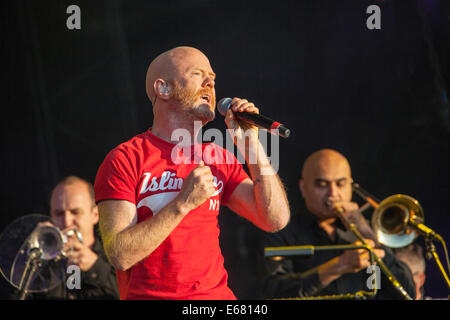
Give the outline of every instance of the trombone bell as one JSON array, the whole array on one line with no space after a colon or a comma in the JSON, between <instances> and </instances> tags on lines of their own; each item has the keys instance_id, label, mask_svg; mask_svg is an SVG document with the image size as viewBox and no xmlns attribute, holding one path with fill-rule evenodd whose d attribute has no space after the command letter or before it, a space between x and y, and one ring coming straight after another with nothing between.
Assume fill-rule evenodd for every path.
<instances>
[{"instance_id":1,"label":"trombone bell","mask_svg":"<svg viewBox=\"0 0 450 320\"><path fill-rule=\"evenodd\" d=\"M389 247L398 248L406 246L413 242L418 235L418 232L409 226L409 222L412 221L419 223L424 223L424 214L422 208L417 200L407 195L398 194L385 198L375 210L372 216L372 226L375 232L379 242Z\"/></svg>"}]
</instances>

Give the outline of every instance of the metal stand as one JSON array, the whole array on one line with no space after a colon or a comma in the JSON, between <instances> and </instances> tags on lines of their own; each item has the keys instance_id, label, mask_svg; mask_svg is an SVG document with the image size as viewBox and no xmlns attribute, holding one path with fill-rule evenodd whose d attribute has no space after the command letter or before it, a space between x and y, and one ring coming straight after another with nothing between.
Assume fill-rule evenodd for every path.
<instances>
[{"instance_id":1,"label":"metal stand","mask_svg":"<svg viewBox=\"0 0 450 320\"><path fill-rule=\"evenodd\" d=\"M380 259L374 254L373 253L373 249L366 245L366 244L363 238L353 223L349 223L349 228L363 244L367 246L369 251L373 254L374 258L379 266L390 282L400 295L406 300L413 300L407 292L395 277L386 266L381 259Z\"/></svg>"},{"instance_id":2,"label":"metal stand","mask_svg":"<svg viewBox=\"0 0 450 320\"><path fill-rule=\"evenodd\" d=\"M40 263L40 259L42 255L42 251L38 248L33 248L29 253L29 255L24 272L23 272L19 286L19 293L18 300L25 300L26 296L28 292L28 287L33 276L36 270Z\"/></svg>"},{"instance_id":3,"label":"metal stand","mask_svg":"<svg viewBox=\"0 0 450 320\"><path fill-rule=\"evenodd\" d=\"M428 260L434 259L446 283L449 290L450 292L450 280L442 264L436 251L436 248L431 237L427 236L429 237L425 237L426 251L426 256Z\"/></svg>"},{"instance_id":4,"label":"metal stand","mask_svg":"<svg viewBox=\"0 0 450 320\"><path fill-rule=\"evenodd\" d=\"M372 266L376 257L372 249L368 245L362 244L364 245L341 245L319 246L298 246L276 247L268 247L264 248L265 256L267 258L288 257L292 257L306 255L313 255L314 251L337 250L346 250L363 249L368 250ZM281 299L273 299L276 300L333 300L356 299L361 300L375 297L377 293L377 289L375 285L371 291L359 291L353 294L345 294L331 295L308 297L300 297ZM378 278L374 280L378 283Z\"/></svg>"},{"instance_id":5,"label":"metal stand","mask_svg":"<svg viewBox=\"0 0 450 320\"><path fill-rule=\"evenodd\" d=\"M275 300L366 300L369 298L374 298L376 294L376 292L358 291L357 293L351 294L326 295L322 296L304 297L289 298L281 299L272 299Z\"/></svg>"}]
</instances>

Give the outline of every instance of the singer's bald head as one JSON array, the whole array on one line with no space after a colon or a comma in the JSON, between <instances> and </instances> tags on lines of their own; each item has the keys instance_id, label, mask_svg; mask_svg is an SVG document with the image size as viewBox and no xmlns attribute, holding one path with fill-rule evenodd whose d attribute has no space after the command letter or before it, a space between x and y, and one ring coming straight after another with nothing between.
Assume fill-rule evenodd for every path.
<instances>
[{"instance_id":1,"label":"singer's bald head","mask_svg":"<svg viewBox=\"0 0 450 320\"><path fill-rule=\"evenodd\" d=\"M191 65L193 60L200 60L201 62L206 64L211 68L207 57L199 50L193 47L181 46L167 51L156 57L150 64L147 71L146 80L146 91L149 98L153 102L155 98L154 84L157 79L163 79L170 82L172 80L182 73L186 67Z\"/></svg>"}]
</instances>

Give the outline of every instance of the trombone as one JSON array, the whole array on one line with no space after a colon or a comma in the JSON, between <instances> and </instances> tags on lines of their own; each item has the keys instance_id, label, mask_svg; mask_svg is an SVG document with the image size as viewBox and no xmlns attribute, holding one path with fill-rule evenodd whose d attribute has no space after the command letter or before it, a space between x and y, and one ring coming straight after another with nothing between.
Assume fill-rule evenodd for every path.
<instances>
[{"instance_id":1,"label":"trombone","mask_svg":"<svg viewBox=\"0 0 450 320\"><path fill-rule=\"evenodd\" d=\"M442 237L434 231L423 224L424 220L424 215L423 210L418 201L411 197L406 195L399 194L388 197L381 202L362 188L356 183L352 182L353 191L368 202L359 209L359 213L371 206L375 208L372 218L371 224L374 231L376 240L387 247L398 248L406 246L410 244L421 234L425 236L427 244L428 258L434 258L450 290L450 283L449 278L440 261L432 241L434 239L438 239L442 244L444 248L447 260L447 266L450 265L446 246ZM373 249L369 247L353 222L352 224L343 214L345 210L341 207L336 206L339 216L345 223L349 229L358 239L362 243L361 247L369 251L371 258L376 262L393 286L405 300L413 300L410 296L386 266L383 261L374 254ZM265 256L270 258L310 254L316 250L327 250L334 246L321 247L307 246L295 246L293 247L271 247L265 248ZM374 296L376 291L372 292L359 292L355 294L344 294L329 296L321 296L305 298L291 298L296 300L335 299L366 298L365 296ZM341 247L337 249L350 249L348 245L346 248Z\"/></svg>"},{"instance_id":2,"label":"trombone","mask_svg":"<svg viewBox=\"0 0 450 320\"><path fill-rule=\"evenodd\" d=\"M357 194L375 209L373 213L371 223L377 238L380 243L388 247L397 248L403 247L409 245L421 234L425 237L427 248L427 255L428 259L434 258L450 290L450 282L449 277L442 264L438 256L432 240L437 239L442 243L446 255L447 267L450 265L446 245L442 237L433 230L424 224L424 212L421 206L417 200L409 196L401 194L392 195L380 202L374 197L362 188L357 183L353 182L352 185L353 191ZM358 232L353 224L353 233L363 242ZM384 264L379 264L383 272L385 267ZM400 291L402 289L395 287ZM389 275L386 274L390 280ZM396 280L393 278L394 283Z\"/></svg>"},{"instance_id":3,"label":"trombone","mask_svg":"<svg viewBox=\"0 0 450 320\"><path fill-rule=\"evenodd\" d=\"M380 258L379 258L372 252L373 258L377 264L386 276L393 286L400 294L405 300L413 300L411 297L391 272ZM363 237L358 230L355 224L351 223L343 214L345 210L341 207L335 207L339 214L341 219L345 221L348 228L358 239L363 245L367 246L367 245ZM377 208L379 208L378 202L372 197L355 183L353 183L352 186L354 191L358 190L358 195L366 195L365 199L368 203Z\"/></svg>"},{"instance_id":4,"label":"trombone","mask_svg":"<svg viewBox=\"0 0 450 320\"><path fill-rule=\"evenodd\" d=\"M399 194L390 196L380 202L357 184L353 182L352 185L354 192L372 206L375 210L372 216L371 223L377 238L380 243L392 248L398 248L406 246L412 243L418 236L418 231L422 229L429 233L433 231L423 225L424 219L424 212L418 201L410 196ZM422 226L418 229L416 228Z\"/></svg>"}]
</instances>

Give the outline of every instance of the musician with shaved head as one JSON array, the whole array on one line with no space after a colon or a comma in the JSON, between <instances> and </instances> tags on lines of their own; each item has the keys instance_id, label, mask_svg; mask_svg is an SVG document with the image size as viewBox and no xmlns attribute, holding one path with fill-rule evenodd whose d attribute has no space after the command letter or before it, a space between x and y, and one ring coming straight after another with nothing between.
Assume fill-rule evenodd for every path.
<instances>
[{"instance_id":1,"label":"musician with shaved head","mask_svg":"<svg viewBox=\"0 0 450 320\"><path fill-rule=\"evenodd\" d=\"M98 209L95 203L94 188L90 182L77 176L67 176L58 182L51 192L50 203L50 212L51 222L44 223L57 227L61 231L74 228L78 230L81 236L67 236L63 249L65 258L64 269L75 266L79 267L80 285L72 287L67 285L71 273L67 272L62 281L56 282L53 278L56 274L49 275L53 281L58 284L43 292L27 294L27 299L40 300L63 300L110 300L119 298L115 270L108 261L101 242L96 231L96 227L99 218Z\"/></svg>"},{"instance_id":2,"label":"musician with shaved head","mask_svg":"<svg viewBox=\"0 0 450 320\"><path fill-rule=\"evenodd\" d=\"M346 224L350 222L356 225L368 245L374 248L375 254L384 261L387 266L412 297L415 292L411 274L406 265L395 258L390 249L378 245L377 240L371 227L359 210L358 204L352 201L352 176L349 161L340 153L331 149L322 149L311 154L304 162L299 183L299 188L304 200L306 214L294 214L291 221L287 227L278 233L263 236L262 247L311 245L318 246L326 246L351 243L361 244L351 232L346 230ZM369 276L367 269L370 265L369 255L366 250L357 249L344 251L333 250L316 252L313 257L303 258L297 258L280 261L264 261L264 298L282 298L305 297L354 293L361 291L372 291L367 284ZM381 286L375 298L382 299L400 299L401 297L385 277L381 272Z\"/></svg>"},{"instance_id":3,"label":"musician with shaved head","mask_svg":"<svg viewBox=\"0 0 450 320\"><path fill-rule=\"evenodd\" d=\"M116 268L121 299L236 299L227 282L228 277L219 245L218 215L220 206L226 206L265 231L272 232L280 230L288 223L290 214L287 198L281 181L272 168L258 137L258 127L244 125L235 118L233 112L260 112L254 104L244 99L234 98L225 120L234 140L246 160L250 174L246 173L233 154L213 143L197 143L198 135L202 126L214 119L216 106L215 83L216 76L207 57L200 50L190 47L178 47L161 54L152 61L148 69L146 79L146 92L153 106L154 122L148 130L119 145L108 154L98 171L95 183L95 193L100 215L100 228L105 250L111 262Z\"/></svg>"}]
</instances>

